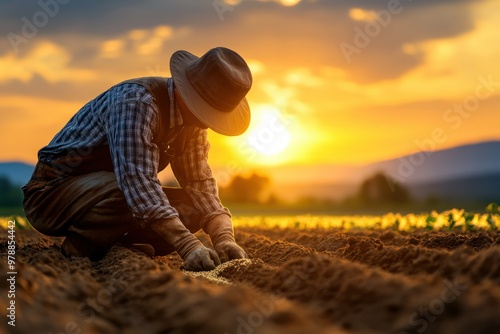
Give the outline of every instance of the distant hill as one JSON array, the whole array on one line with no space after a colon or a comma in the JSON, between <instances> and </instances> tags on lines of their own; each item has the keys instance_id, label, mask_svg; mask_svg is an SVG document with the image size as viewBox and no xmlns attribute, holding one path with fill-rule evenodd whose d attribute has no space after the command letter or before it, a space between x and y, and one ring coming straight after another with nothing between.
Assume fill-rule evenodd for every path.
<instances>
[{"instance_id":1,"label":"distant hill","mask_svg":"<svg viewBox=\"0 0 500 334\"><path fill-rule=\"evenodd\" d=\"M5 162L0 164L0 176L4 176L8 178L12 183L16 185L21 186L27 183L31 177L35 166L20 162Z\"/></svg>"},{"instance_id":2,"label":"distant hill","mask_svg":"<svg viewBox=\"0 0 500 334\"><path fill-rule=\"evenodd\" d=\"M487 203L488 202L500 202L500 172L493 174L487 174L439 181L437 182L430 182L411 184L409 188L413 196L418 199L425 199L431 197L459 202L474 201Z\"/></svg>"},{"instance_id":3,"label":"distant hill","mask_svg":"<svg viewBox=\"0 0 500 334\"><path fill-rule=\"evenodd\" d=\"M416 184L414 183L437 182L446 180L472 177L500 173L500 141L491 141L461 146L444 150L429 152L421 152L386 161L380 162L363 167L358 171L366 176L378 170L384 171L396 180L405 183Z\"/></svg>"},{"instance_id":4,"label":"distant hill","mask_svg":"<svg viewBox=\"0 0 500 334\"><path fill-rule=\"evenodd\" d=\"M498 194L500 190L500 141L481 142L437 151L416 153L398 158L374 163L362 166L343 166L329 165L307 167L303 166L292 168L280 167L270 171L271 178L275 181L277 195L290 200L303 197L329 198L337 200L351 196L356 192L362 181L380 171L409 188L415 197L421 199L432 195L444 198L467 200L485 198L495 198L500 201ZM282 175L303 175L292 184L287 184Z\"/></svg>"}]
</instances>

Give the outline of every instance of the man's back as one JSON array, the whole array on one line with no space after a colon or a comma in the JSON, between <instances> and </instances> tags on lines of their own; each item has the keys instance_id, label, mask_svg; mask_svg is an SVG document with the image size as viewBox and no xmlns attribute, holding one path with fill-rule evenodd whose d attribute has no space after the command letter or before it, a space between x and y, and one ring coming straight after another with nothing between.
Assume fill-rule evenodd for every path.
<instances>
[{"instance_id":1,"label":"man's back","mask_svg":"<svg viewBox=\"0 0 500 334\"><path fill-rule=\"evenodd\" d=\"M30 182L23 188L25 214L36 229L48 235L66 236L61 251L67 256L85 256L95 259L102 257L115 242L151 244L158 255L176 250L185 261L186 267L195 270L209 270L221 261L246 257L246 253L235 243L230 213L220 202L216 181L208 164L207 127L222 134L237 135L245 131L250 121L250 111L245 96L251 86L251 73L243 59L233 51L225 48L214 48L199 58L185 51L178 51L171 56L172 79L140 78L114 86L81 108L47 146L39 150L39 161ZM167 189L161 186L157 173L169 162L181 188ZM216 251L204 247L192 233L202 228L211 236Z\"/></svg>"}]
</instances>

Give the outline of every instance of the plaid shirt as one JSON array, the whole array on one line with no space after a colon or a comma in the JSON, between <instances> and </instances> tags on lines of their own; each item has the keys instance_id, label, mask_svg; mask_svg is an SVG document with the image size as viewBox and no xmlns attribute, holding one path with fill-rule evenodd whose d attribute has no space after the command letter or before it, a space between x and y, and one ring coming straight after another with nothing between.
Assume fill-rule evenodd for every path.
<instances>
[{"instance_id":1,"label":"plaid shirt","mask_svg":"<svg viewBox=\"0 0 500 334\"><path fill-rule=\"evenodd\" d=\"M140 85L128 83L116 86L89 102L73 116L65 126L52 140L48 145L39 151L39 161L49 163L71 152L85 154L100 145L109 145L113 167L118 183L133 214L141 223L146 224L150 221L178 216L176 209L170 205L169 201L162 189L156 173L160 155L159 148L151 141L159 126L159 111L152 96L146 88ZM220 202L217 185L207 161L209 149L206 129L196 128L192 137L188 139L184 152L172 160L171 166L175 176L180 184L192 199L195 205L203 214L202 224L220 214L229 214L229 212ZM175 103L172 80L168 78L170 105L170 127L166 142L171 143L179 132L183 125L182 116Z\"/></svg>"}]
</instances>

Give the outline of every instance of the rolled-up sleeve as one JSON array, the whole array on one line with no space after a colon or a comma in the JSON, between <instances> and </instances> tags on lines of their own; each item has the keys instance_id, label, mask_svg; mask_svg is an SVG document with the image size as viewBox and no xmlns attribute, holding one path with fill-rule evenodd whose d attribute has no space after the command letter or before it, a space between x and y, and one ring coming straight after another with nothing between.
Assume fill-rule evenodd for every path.
<instances>
[{"instance_id":1,"label":"rolled-up sleeve","mask_svg":"<svg viewBox=\"0 0 500 334\"><path fill-rule=\"evenodd\" d=\"M229 210L222 205L220 201L217 184L210 167L208 163L208 154L210 147L207 138L207 130L199 128L195 128L193 134L188 140L183 153L175 157L172 163L172 169L181 187L183 187L193 201L197 209L203 213L204 217L201 222L202 226L211 219L216 216L222 214L230 215Z\"/></svg>"},{"instance_id":2,"label":"rolled-up sleeve","mask_svg":"<svg viewBox=\"0 0 500 334\"><path fill-rule=\"evenodd\" d=\"M132 98L118 101L111 107L107 121L107 131L109 147L118 184L124 195L127 203L133 215L143 226L154 220L162 219L178 216L178 212L170 204L162 188L157 175L157 169L159 157L159 148L152 142L154 130L157 125L157 110L150 102L143 99Z\"/></svg>"}]
</instances>

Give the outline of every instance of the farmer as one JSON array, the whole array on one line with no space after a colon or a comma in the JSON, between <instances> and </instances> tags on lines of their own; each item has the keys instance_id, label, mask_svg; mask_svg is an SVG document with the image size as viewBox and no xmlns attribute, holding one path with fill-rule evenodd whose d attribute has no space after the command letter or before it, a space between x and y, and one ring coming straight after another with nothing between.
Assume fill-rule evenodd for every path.
<instances>
[{"instance_id":1,"label":"farmer","mask_svg":"<svg viewBox=\"0 0 500 334\"><path fill-rule=\"evenodd\" d=\"M31 180L23 187L25 212L28 219L39 232L52 236L66 236L60 249L65 256L83 256L95 260L101 259L116 242L128 247L138 246L149 250L150 255L164 255L176 251L183 259L187 270L211 270L221 262L247 257L246 253L235 241L230 213L220 202L217 185L207 161L209 146L207 139L207 127L223 135L240 135L247 129L250 119L250 110L245 97L252 84L252 76L246 63L236 52L218 46L199 58L186 51L176 51L169 60L172 78L150 77L128 80L114 86L89 102L75 114L50 143L39 151L37 164ZM181 188L166 188L161 186L157 176L169 163ZM206 247L192 234L202 228L210 237L216 251Z\"/></svg>"}]
</instances>

